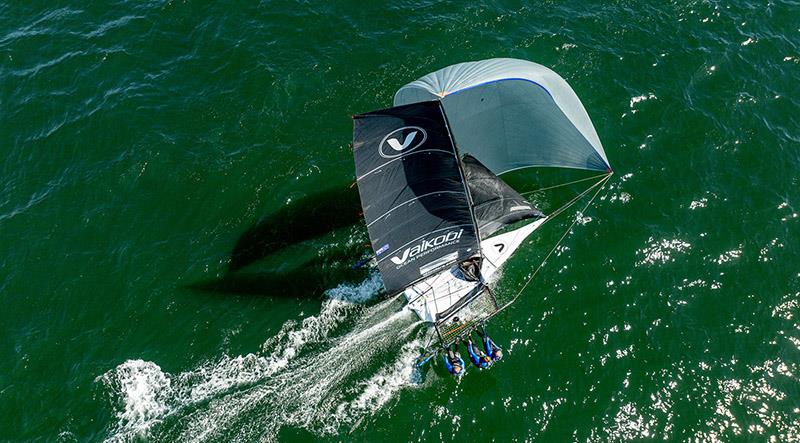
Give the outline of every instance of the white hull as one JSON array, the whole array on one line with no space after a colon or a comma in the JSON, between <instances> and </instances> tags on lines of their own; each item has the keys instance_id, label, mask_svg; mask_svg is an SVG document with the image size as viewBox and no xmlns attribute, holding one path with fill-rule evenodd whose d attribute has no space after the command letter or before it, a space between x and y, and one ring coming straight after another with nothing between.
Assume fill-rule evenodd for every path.
<instances>
[{"instance_id":1,"label":"white hull","mask_svg":"<svg viewBox=\"0 0 800 443\"><path fill-rule=\"evenodd\" d=\"M463 297L476 286L476 282L465 280L458 266L454 266L450 269L440 272L405 289L404 294L408 301L408 307L416 313L423 321L435 323L437 314L445 311ZM485 282L489 281L496 272L510 257L518 248L526 238L547 220L546 216L518 229L481 241L481 247L484 257L481 268L481 274Z\"/></svg>"}]
</instances>

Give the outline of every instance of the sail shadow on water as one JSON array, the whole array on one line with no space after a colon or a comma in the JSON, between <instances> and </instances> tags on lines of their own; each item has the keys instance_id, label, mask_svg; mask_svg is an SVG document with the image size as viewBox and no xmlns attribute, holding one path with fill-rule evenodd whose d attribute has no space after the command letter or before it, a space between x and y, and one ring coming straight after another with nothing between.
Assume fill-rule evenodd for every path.
<instances>
[{"instance_id":1,"label":"sail shadow on water","mask_svg":"<svg viewBox=\"0 0 800 443\"><path fill-rule=\"evenodd\" d=\"M354 269L353 265L363 254L364 248L358 244L341 245L337 243L318 245L313 241L302 244L289 246L238 271L228 271L220 278L212 279L191 284L189 288L197 291L223 295L262 296L281 298L321 298L329 288L342 284L352 284L360 282L367 278L369 271L365 268ZM348 235L351 230L338 233L343 236Z\"/></svg>"},{"instance_id":2,"label":"sail shadow on water","mask_svg":"<svg viewBox=\"0 0 800 443\"><path fill-rule=\"evenodd\" d=\"M342 283L355 283L363 280L367 274L366 269L354 266L365 254L366 235L358 224L360 217L360 207L356 189L341 185L313 194L295 198L251 227L239 236L231 252L228 269L222 277L190 284L189 288L203 292L226 294L268 296L284 298L319 298L328 289Z\"/></svg>"},{"instance_id":3,"label":"sail shadow on water","mask_svg":"<svg viewBox=\"0 0 800 443\"><path fill-rule=\"evenodd\" d=\"M361 207L357 191L345 184L293 200L267 216L243 233L238 239L230 255L229 272L237 271L280 251L288 247L329 234L334 230L354 225L359 222Z\"/></svg>"},{"instance_id":4,"label":"sail shadow on water","mask_svg":"<svg viewBox=\"0 0 800 443\"><path fill-rule=\"evenodd\" d=\"M320 437L359 427L402 390L426 385L416 361L418 356L431 356L464 339L515 301L578 220L572 221L541 263L506 302L497 300L490 287L503 264L543 224L586 197L588 201L579 212L585 211L613 174L587 113L565 81L547 68L522 60L498 59L458 65L429 75L400 89L395 97L396 107L355 116L354 143L357 179L377 272L357 285L341 285L326 291L319 314L288 322L256 352L238 357L224 356L187 373L174 375L160 373L166 392L143 424L155 438L171 441L239 440L246 441L279 439L287 429L302 429ZM231 276L285 248L316 240L332 226L346 226L352 219L341 206L333 205L330 220L297 226L292 221L314 217L294 207L283 209L246 233L234 249ZM498 176L525 167L552 167L584 169L597 174L587 188L558 208L542 212ZM140 386L125 378L133 371L115 370L104 376L112 387ZM122 412L118 431L124 435L130 428ZM306 272L318 267L313 260L302 261ZM378 301L382 282L389 296ZM138 409L126 401L124 411ZM243 287L263 285L258 280ZM317 209L308 203L300 208Z\"/></svg>"}]
</instances>

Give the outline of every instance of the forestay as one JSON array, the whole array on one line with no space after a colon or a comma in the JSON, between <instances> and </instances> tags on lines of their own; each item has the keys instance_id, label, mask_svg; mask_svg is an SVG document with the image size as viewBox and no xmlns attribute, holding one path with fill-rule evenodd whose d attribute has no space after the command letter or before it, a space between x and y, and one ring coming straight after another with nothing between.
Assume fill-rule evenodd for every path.
<instances>
[{"instance_id":1,"label":"forestay","mask_svg":"<svg viewBox=\"0 0 800 443\"><path fill-rule=\"evenodd\" d=\"M355 116L353 146L358 187L371 242L386 290L390 293L399 292L411 284L480 252L478 236L457 152L450 135L441 105L437 100L402 106Z\"/></svg>"}]
</instances>

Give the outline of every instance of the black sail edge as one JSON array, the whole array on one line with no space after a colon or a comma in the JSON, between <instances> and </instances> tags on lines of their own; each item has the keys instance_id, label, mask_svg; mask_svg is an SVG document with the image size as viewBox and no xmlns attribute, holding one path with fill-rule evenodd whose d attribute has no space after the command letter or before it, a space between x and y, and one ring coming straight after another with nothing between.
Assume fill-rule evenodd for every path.
<instances>
[{"instance_id":1,"label":"black sail edge","mask_svg":"<svg viewBox=\"0 0 800 443\"><path fill-rule=\"evenodd\" d=\"M544 217L543 213L531 203L493 173L473 156L466 154L461 160L473 205L473 211L481 240L484 239L506 226L519 221Z\"/></svg>"},{"instance_id":2,"label":"black sail edge","mask_svg":"<svg viewBox=\"0 0 800 443\"><path fill-rule=\"evenodd\" d=\"M359 192L371 242L384 285L389 293L400 292L408 286L453 264L464 260L480 252L479 238L465 176L439 101L429 101L382 110L354 116L353 148Z\"/></svg>"}]
</instances>

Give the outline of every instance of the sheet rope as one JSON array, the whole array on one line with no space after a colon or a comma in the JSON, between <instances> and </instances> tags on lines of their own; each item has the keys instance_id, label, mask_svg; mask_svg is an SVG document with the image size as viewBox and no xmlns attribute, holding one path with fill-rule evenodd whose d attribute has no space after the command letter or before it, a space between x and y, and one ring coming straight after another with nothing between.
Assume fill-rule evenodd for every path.
<instances>
[{"instance_id":1,"label":"sheet rope","mask_svg":"<svg viewBox=\"0 0 800 443\"><path fill-rule=\"evenodd\" d=\"M552 220L592 191L597 189L591 198L581 210L580 214L584 213L599 194L599 193L614 173L610 172L599 175L582 179L567 183L531 191L524 194L529 194L581 182L600 177L598 181L574 197L549 215L546 222ZM480 322L482 324L489 320L515 302L519 297L527 288L552 255L557 249L577 223L578 218L576 217L531 275L527 279L523 285L516 293L512 299L501 306L494 312ZM424 348L429 350L424 352L418 364L424 364L432 355L426 356L430 351L430 347L435 337L442 339L437 328L436 336L431 336ZM438 353L438 349L432 352L434 354Z\"/></svg>"},{"instance_id":2,"label":"sheet rope","mask_svg":"<svg viewBox=\"0 0 800 443\"><path fill-rule=\"evenodd\" d=\"M541 262L534 272L529 276L524 284L517 292L512 299L499 308L490 316L485 320L488 320L495 315L514 303L525 290L548 261L550 257L557 249L569 233L574 227L578 221L578 217L576 217L570 225L564 232L556 243ZM603 175L604 177L577 196L569 202L550 215L548 221L555 217L571 206L581 198L586 195L594 189L597 188L594 194L579 213L583 215L613 174L612 172Z\"/></svg>"}]
</instances>

